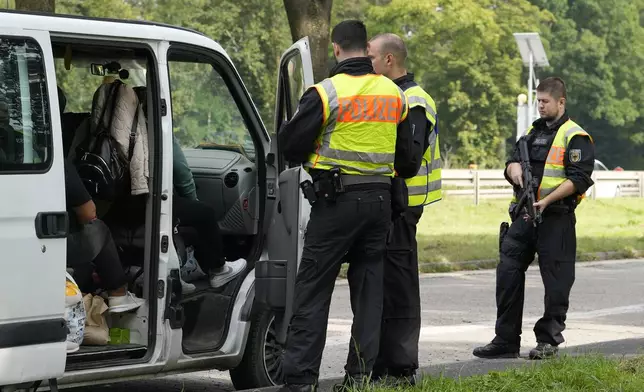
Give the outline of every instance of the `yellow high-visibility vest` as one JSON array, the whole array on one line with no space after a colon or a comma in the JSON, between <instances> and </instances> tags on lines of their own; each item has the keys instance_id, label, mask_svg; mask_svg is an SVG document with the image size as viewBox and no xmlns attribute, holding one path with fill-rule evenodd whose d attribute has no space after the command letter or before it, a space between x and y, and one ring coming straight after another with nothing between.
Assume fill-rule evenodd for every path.
<instances>
[{"instance_id":1,"label":"yellow high-visibility vest","mask_svg":"<svg viewBox=\"0 0 644 392\"><path fill-rule=\"evenodd\" d=\"M569 141L575 136L580 135L589 137L592 143L594 142L591 136L580 126L570 119L560 126L549 150L544 169L544 173L536 195L538 201L550 194L566 180L564 164L564 159L567 149ZM577 195L577 205L583 200L584 195ZM518 203L517 194L513 195L512 203ZM527 135L533 130L533 126L529 127L525 134Z\"/></svg>"},{"instance_id":2,"label":"yellow high-visibility vest","mask_svg":"<svg viewBox=\"0 0 644 392\"><path fill-rule=\"evenodd\" d=\"M313 86L320 95L324 109L322 129L316 143L316 151L309 155L305 167L314 169L329 170L338 166L343 174L358 175L377 175L393 177L395 173L394 164L396 138L398 125L406 118L408 112L406 98L402 90L385 76L372 74L357 76L338 74Z\"/></svg>"},{"instance_id":3,"label":"yellow high-visibility vest","mask_svg":"<svg viewBox=\"0 0 644 392\"><path fill-rule=\"evenodd\" d=\"M425 109L426 117L433 125L430 129L429 140L429 145L423 154L422 161L419 171L416 176L405 180L407 185L409 198L408 203L409 207L418 206L424 206L433 203L442 199L442 187L441 166L438 131L436 127L436 106L434 101L431 96L420 87L416 85L404 91L407 97L409 109L420 106ZM424 130L415 130L421 132Z\"/></svg>"}]
</instances>

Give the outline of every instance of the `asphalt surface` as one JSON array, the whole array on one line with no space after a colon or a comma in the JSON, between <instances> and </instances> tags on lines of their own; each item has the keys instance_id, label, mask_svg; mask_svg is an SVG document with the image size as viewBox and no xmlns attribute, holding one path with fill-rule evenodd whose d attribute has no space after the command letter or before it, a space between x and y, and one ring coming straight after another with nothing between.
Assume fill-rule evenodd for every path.
<instances>
[{"instance_id":1,"label":"asphalt surface","mask_svg":"<svg viewBox=\"0 0 644 392\"><path fill-rule=\"evenodd\" d=\"M421 277L421 287L423 323L420 340L420 361L423 374L454 377L465 376L534 363L523 358L536 343L532 329L534 322L542 315L544 293L538 267L533 265L527 273L522 348L522 358L511 360L481 360L471 356L472 348L489 342L494 336L495 304L495 274L493 270L456 273L428 274ZM560 346L565 353L598 352L608 355L627 355L644 354L644 259L638 260L579 263L576 274L576 281L572 290L566 331L564 335L566 342ZM336 284L321 371L321 389L325 389L341 378L346 357L352 316L350 308L348 285L342 280ZM134 391L233 391L227 372L209 371L142 381L121 383L87 389L73 389L74 392L96 391L107 392Z\"/></svg>"}]
</instances>

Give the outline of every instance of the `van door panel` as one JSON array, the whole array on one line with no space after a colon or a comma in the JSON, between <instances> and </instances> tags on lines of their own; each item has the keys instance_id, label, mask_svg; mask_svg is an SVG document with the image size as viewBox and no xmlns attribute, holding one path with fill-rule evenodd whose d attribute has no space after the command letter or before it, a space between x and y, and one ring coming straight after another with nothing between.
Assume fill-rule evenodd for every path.
<instances>
[{"instance_id":1,"label":"van door panel","mask_svg":"<svg viewBox=\"0 0 644 392\"><path fill-rule=\"evenodd\" d=\"M276 202L273 206L271 227L267 232L269 259L279 263L286 262L286 272L285 287L270 286L270 290L284 290L285 305L283 309L276 309L277 341L284 343L289 321L291 317L296 277L303 250L305 232L310 212L310 205L304 197L299 184L310 177L301 165L288 166L280 153L276 135L271 148L276 157L276 164L279 172ZM314 84L311 58L308 38L304 37L295 43L281 56L278 80L276 115L276 131L280 129L281 124L291 118L295 112L300 98L307 89Z\"/></svg>"},{"instance_id":2,"label":"van door panel","mask_svg":"<svg viewBox=\"0 0 644 392\"><path fill-rule=\"evenodd\" d=\"M11 29L0 26L0 248L2 252L0 259L0 299L0 363L10 362L12 366L0 366L0 385L61 377L64 371L66 358L66 328L64 319L65 299L66 237L68 229L68 217L66 211L60 121L54 65L49 34L42 31Z\"/></svg>"}]
</instances>

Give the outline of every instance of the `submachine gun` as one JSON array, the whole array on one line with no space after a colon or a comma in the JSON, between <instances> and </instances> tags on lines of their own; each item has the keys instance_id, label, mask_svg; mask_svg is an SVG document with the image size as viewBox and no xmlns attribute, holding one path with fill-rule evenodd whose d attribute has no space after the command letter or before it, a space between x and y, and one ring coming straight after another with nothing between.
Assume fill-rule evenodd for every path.
<instances>
[{"instance_id":1,"label":"submachine gun","mask_svg":"<svg viewBox=\"0 0 644 392\"><path fill-rule=\"evenodd\" d=\"M526 136L519 138L518 145L520 156L520 162L522 169L522 176L523 184L522 191L517 204L512 206L510 210L511 221L522 218L524 207L535 228L542 221L542 213L533 205L536 201L535 190L537 188L535 179L533 177L530 162ZM499 246L499 251L501 251L501 246L510 226L508 222L502 222L500 227Z\"/></svg>"},{"instance_id":2,"label":"submachine gun","mask_svg":"<svg viewBox=\"0 0 644 392\"><path fill-rule=\"evenodd\" d=\"M513 211L512 221L514 221L523 214L523 208L525 208L535 227L542 222L542 213L534 205L536 202L536 198L534 190L538 187L532 173L526 137L521 137L518 142L518 146L520 155L520 162L522 169L523 184L522 193Z\"/></svg>"}]
</instances>

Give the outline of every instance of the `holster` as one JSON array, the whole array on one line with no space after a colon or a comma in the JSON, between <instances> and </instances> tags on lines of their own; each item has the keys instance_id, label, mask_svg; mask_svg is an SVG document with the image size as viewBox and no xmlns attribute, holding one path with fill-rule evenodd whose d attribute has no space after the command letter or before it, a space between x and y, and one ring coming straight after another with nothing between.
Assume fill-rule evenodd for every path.
<instances>
[{"instance_id":1,"label":"holster","mask_svg":"<svg viewBox=\"0 0 644 392\"><path fill-rule=\"evenodd\" d=\"M321 174L313 183L313 189L318 199L323 198L328 202L332 203L336 201L337 196L345 192L345 188L342 179L340 168L334 168L325 173Z\"/></svg>"},{"instance_id":2,"label":"holster","mask_svg":"<svg viewBox=\"0 0 644 392\"><path fill-rule=\"evenodd\" d=\"M392 198L391 196L392 206L392 214L395 216L399 214L404 212L408 206L408 189L404 179L395 176L392 180L391 190Z\"/></svg>"},{"instance_id":3,"label":"holster","mask_svg":"<svg viewBox=\"0 0 644 392\"><path fill-rule=\"evenodd\" d=\"M500 226L499 245L499 252L501 252L502 246L505 236L506 236L510 226L508 222L502 222Z\"/></svg>"},{"instance_id":4,"label":"holster","mask_svg":"<svg viewBox=\"0 0 644 392\"><path fill-rule=\"evenodd\" d=\"M317 195L315 191L313 183L309 180L306 180L299 184L305 198L309 201L310 205L313 205L317 200Z\"/></svg>"},{"instance_id":5,"label":"holster","mask_svg":"<svg viewBox=\"0 0 644 392\"><path fill-rule=\"evenodd\" d=\"M335 188L331 179L325 176L316 180L313 184L314 189L318 199L322 198L329 202L335 202L337 196Z\"/></svg>"}]
</instances>

